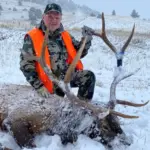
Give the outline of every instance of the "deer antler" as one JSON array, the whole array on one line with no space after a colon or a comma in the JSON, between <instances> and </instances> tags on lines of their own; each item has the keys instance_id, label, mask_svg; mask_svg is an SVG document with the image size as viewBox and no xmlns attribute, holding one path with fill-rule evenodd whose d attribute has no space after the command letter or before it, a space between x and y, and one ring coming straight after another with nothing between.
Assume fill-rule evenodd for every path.
<instances>
[{"instance_id":1,"label":"deer antler","mask_svg":"<svg viewBox=\"0 0 150 150\"><path fill-rule=\"evenodd\" d=\"M147 105L149 101L145 102L146 103L140 104L132 103L128 101L117 100L116 97L116 87L119 82L124 79L134 74L135 73L132 73L128 75L124 75L120 74L122 73L122 62L124 54L124 53L132 38L134 33L135 27L135 23L133 26L131 33L129 37L121 49L122 50L118 52L116 48L108 39L106 35L105 28L105 24L104 13L102 13L102 32L100 33L93 32L93 35L100 37L108 46L115 54L117 61L117 72L119 73L115 75L117 76L115 76L113 81L111 85L110 92L110 98L109 105L112 109L114 108L116 104L128 105L129 106L139 107Z\"/></svg>"},{"instance_id":2,"label":"deer antler","mask_svg":"<svg viewBox=\"0 0 150 150\"><path fill-rule=\"evenodd\" d=\"M43 44L41 52L41 57L39 57L28 55L26 57L27 60L33 60L38 61L41 65L45 72L51 80L59 85L62 89L68 98L72 103L74 105L76 105L91 112L91 113L100 118L104 117L110 113L124 118L136 118L139 116L131 116L120 113L113 110L111 110L101 107L92 105L92 104L81 100L70 91L70 88L68 83L70 82L71 75L78 61L79 60L85 45L86 41L87 38L85 38L75 58L72 63L68 69L63 82L59 81L52 73L49 67L46 65L44 57L45 55L45 51L47 43L48 37L48 28L45 33L44 41Z\"/></svg>"},{"instance_id":3,"label":"deer antler","mask_svg":"<svg viewBox=\"0 0 150 150\"><path fill-rule=\"evenodd\" d=\"M138 104L134 103L124 100L117 100L116 103L119 104L132 106L137 107L141 107L146 105L150 102L148 101L142 104Z\"/></svg>"}]
</instances>

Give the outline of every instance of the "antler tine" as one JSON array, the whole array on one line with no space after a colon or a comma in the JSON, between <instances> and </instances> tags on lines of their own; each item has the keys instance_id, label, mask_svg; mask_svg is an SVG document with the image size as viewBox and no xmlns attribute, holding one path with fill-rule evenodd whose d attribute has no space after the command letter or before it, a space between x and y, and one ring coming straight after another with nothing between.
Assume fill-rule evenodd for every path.
<instances>
[{"instance_id":1,"label":"antler tine","mask_svg":"<svg viewBox=\"0 0 150 150\"><path fill-rule=\"evenodd\" d=\"M133 103L128 101L122 100L117 100L115 94L116 96L116 88L118 83L123 80L135 74L135 72L136 72L140 69L137 69L136 71L129 74L122 76L118 76L115 78L114 79L114 80L111 85L110 92L110 100L109 104L111 108L114 108L115 107L115 103L116 104L126 105L136 107L141 107L146 105L150 102L148 101L142 104Z\"/></svg>"},{"instance_id":2,"label":"antler tine","mask_svg":"<svg viewBox=\"0 0 150 150\"><path fill-rule=\"evenodd\" d=\"M124 53L132 38L135 30L135 25L134 23L130 36L129 37L123 46L121 50L122 53Z\"/></svg>"},{"instance_id":3,"label":"antler tine","mask_svg":"<svg viewBox=\"0 0 150 150\"><path fill-rule=\"evenodd\" d=\"M122 80L129 77L130 76L131 76L135 73L131 73L127 75L123 75L125 76L119 74L116 76L111 84L110 91L110 99L108 105L110 108L114 109L114 108L116 104L116 88L118 83Z\"/></svg>"},{"instance_id":4,"label":"antler tine","mask_svg":"<svg viewBox=\"0 0 150 150\"><path fill-rule=\"evenodd\" d=\"M110 110L110 113L117 116L124 118L130 119L134 119L139 118L139 116L135 116L129 115L124 114L113 110Z\"/></svg>"},{"instance_id":5,"label":"antler tine","mask_svg":"<svg viewBox=\"0 0 150 150\"><path fill-rule=\"evenodd\" d=\"M114 109L115 105L119 103L117 103L116 94L116 88L118 83L123 80L135 74L135 72L139 71L139 69L135 70L137 71L132 72L129 74L123 74L125 75L121 74L121 73L116 76L111 84L110 91L110 99L108 105L111 109ZM118 67L117 68L118 70Z\"/></svg>"},{"instance_id":6,"label":"antler tine","mask_svg":"<svg viewBox=\"0 0 150 150\"><path fill-rule=\"evenodd\" d=\"M65 76L64 81L65 83L69 83L69 82L71 78L72 73L75 68L75 67L81 56L84 48L85 46L86 40L87 42L87 38L86 36L83 40L82 45L80 47L80 49L79 49L77 54L70 66L67 71Z\"/></svg>"},{"instance_id":7,"label":"antler tine","mask_svg":"<svg viewBox=\"0 0 150 150\"><path fill-rule=\"evenodd\" d=\"M41 62L41 66L44 67L43 70L45 67L48 68L46 64L45 60L44 56L45 58L45 53L48 40L48 34L49 32L48 27L45 32L44 42L43 43L42 47L40 60Z\"/></svg>"},{"instance_id":8,"label":"antler tine","mask_svg":"<svg viewBox=\"0 0 150 150\"><path fill-rule=\"evenodd\" d=\"M100 33L93 32L93 35L100 37L112 51L115 53L117 52L117 50L113 44L109 41L106 35L105 26L105 22L104 13L102 13L102 32Z\"/></svg>"},{"instance_id":9,"label":"antler tine","mask_svg":"<svg viewBox=\"0 0 150 150\"><path fill-rule=\"evenodd\" d=\"M71 76L75 68L77 63L79 60L81 56L87 40L87 37L85 37L82 42L82 46L81 44L80 48L77 53L75 58L73 60L71 64L68 69L64 78L65 87L65 91L63 90L68 98L72 100L72 99L76 100L76 103L80 105L84 105L82 104L84 103L81 104L80 99L78 102L78 97L73 94L70 90L70 88L68 84L70 82L71 78Z\"/></svg>"},{"instance_id":10,"label":"antler tine","mask_svg":"<svg viewBox=\"0 0 150 150\"><path fill-rule=\"evenodd\" d=\"M119 100L117 99L116 103L118 104L131 106L136 107L141 107L147 105L149 102L149 100L146 102L142 104L139 104L131 102L124 100Z\"/></svg>"}]
</instances>

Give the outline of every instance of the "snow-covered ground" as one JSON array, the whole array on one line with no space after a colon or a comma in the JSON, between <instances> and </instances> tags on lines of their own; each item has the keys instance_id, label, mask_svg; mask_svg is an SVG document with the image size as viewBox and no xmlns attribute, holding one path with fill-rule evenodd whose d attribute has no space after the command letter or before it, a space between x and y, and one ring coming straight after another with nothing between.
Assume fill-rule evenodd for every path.
<instances>
[{"instance_id":1,"label":"snow-covered ground","mask_svg":"<svg viewBox=\"0 0 150 150\"><path fill-rule=\"evenodd\" d=\"M3 9L0 17L0 20L4 20L2 21L7 20L27 20L28 18L28 10L32 7L38 8L39 9L44 10L44 7L46 6L38 4L29 2L22 2L23 5L21 6L18 5L18 0L8 0L10 1L5 0L1 0L1 2L0 3ZM14 8L18 9L15 11L13 11L13 7Z\"/></svg>"},{"instance_id":2,"label":"snow-covered ground","mask_svg":"<svg viewBox=\"0 0 150 150\"><path fill-rule=\"evenodd\" d=\"M144 102L150 98L150 50L150 22L138 19L133 19L129 17L118 17L106 16L106 30L109 38L112 43L116 46L118 50L120 49L127 38L131 30L134 23L136 24L135 34L126 52L124 57L124 61L123 65L126 72L131 72L139 68L141 69L134 75L126 79L120 83L117 88L117 98L139 103ZM92 46L89 51L88 55L82 60L86 69L92 70L95 74L97 79L96 84L95 92L93 100L97 101L101 101L106 103L109 99L109 95L110 85L113 79L113 72L116 65L116 61L114 53L112 52L100 38L94 37L92 42ZM15 28L7 29L1 28L0 31L0 84L6 83L21 84L28 84L25 79L25 78L19 69L19 61L20 49L22 45L24 35L28 29L20 27L19 29ZM127 135L133 138L133 143L130 147L126 148L123 145L121 148L116 146L114 149L117 150L121 149L124 150L149 150L150 142L150 123L149 119L150 107L150 103L146 106L141 108L136 108L121 106L117 106L116 110L124 113L141 116L139 119L120 119L121 125ZM85 150L92 150L90 149L99 150L104 150L105 148L99 143L92 140L87 137L80 135L77 142L73 144L68 144L67 146L63 146L60 141L60 139L58 135L52 136L41 135L36 138L37 147L33 150ZM97 18L78 15L65 14L63 18L63 22L65 27L79 40L81 36L80 29L84 24L98 30L102 29L101 28L101 21ZM6 134L7 133L0 132L0 142L4 143L15 150L17 150L17 147L14 142L13 138ZM1 0L1 4L5 2L5 0ZM28 150L25 147L24 150ZM4 21L5 23L6 17ZM117 140L116 143L117 146Z\"/></svg>"}]
</instances>

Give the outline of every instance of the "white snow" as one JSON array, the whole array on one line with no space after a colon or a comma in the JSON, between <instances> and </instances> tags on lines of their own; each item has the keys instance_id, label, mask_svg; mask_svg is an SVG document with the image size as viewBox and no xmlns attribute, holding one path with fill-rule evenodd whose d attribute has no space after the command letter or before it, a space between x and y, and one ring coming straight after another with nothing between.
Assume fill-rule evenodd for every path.
<instances>
[{"instance_id":1,"label":"white snow","mask_svg":"<svg viewBox=\"0 0 150 150\"><path fill-rule=\"evenodd\" d=\"M125 17L117 16L114 17L106 15L106 29L108 37L113 44L117 47L118 51L120 50L132 29L134 22L136 26L135 31L135 35L125 53L123 61L124 71L128 73L134 72L136 69L141 68L138 72L132 76L122 81L117 87L117 98L127 100L138 103L141 103L149 100L150 96L150 38L150 21L148 21L137 19L133 19L129 17ZM110 86L113 79L114 69L116 65L116 60L115 55L106 45L101 39L97 37L93 37L92 45L87 56L83 60L85 68L91 70L95 73L97 81L93 101L99 101L105 103L107 103L109 99ZM26 32L28 31L27 28L17 28L5 29L0 26L0 40L2 36L6 39L0 41L0 84L6 83L23 84L28 84L25 79L22 73L19 69L19 61L20 49L22 46L23 38ZM127 135L133 138L133 144L127 148L123 146L121 148L123 150L149 150L150 142L150 123L149 119L150 107L150 103L144 107L137 108L122 106L117 106L115 110L128 114L137 115L141 117L138 119L120 119L121 125ZM93 150L105 149L103 145L90 139L86 136L80 135L77 142L73 144L68 144L66 147L61 144L59 136L48 136L43 134L36 137L37 148L34 148L34 150L80 150L88 150L95 149ZM78 15L74 15L66 14L63 18L63 22L65 27L79 40L81 36L80 28L84 25L90 26L94 29L101 30L101 21L97 18ZM17 147L12 137L0 131L0 142L4 143L14 149L17 150ZM4 20L0 18L0 21L10 20L13 16L3 16ZM116 143L114 150L118 150L121 149L117 145L117 138ZM1 0L2 5L6 0ZM12 3L15 7L17 4ZM5 11L8 9L5 7ZM25 147L24 150L28 150Z\"/></svg>"}]
</instances>

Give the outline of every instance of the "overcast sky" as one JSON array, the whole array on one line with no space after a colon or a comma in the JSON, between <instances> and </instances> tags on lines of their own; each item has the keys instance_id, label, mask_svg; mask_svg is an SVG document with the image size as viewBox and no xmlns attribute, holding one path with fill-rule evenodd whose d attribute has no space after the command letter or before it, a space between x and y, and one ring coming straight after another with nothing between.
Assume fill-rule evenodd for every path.
<instances>
[{"instance_id":1,"label":"overcast sky","mask_svg":"<svg viewBox=\"0 0 150 150\"><path fill-rule=\"evenodd\" d=\"M134 8L139 14L141 18L150 18L150 0L73 0L76 4L85 5L96 10L100 12L104 12L106 14L111 14L113 9L114 10L115 10L117 15L129 16Z\"/></svg>"}]
</instances>

